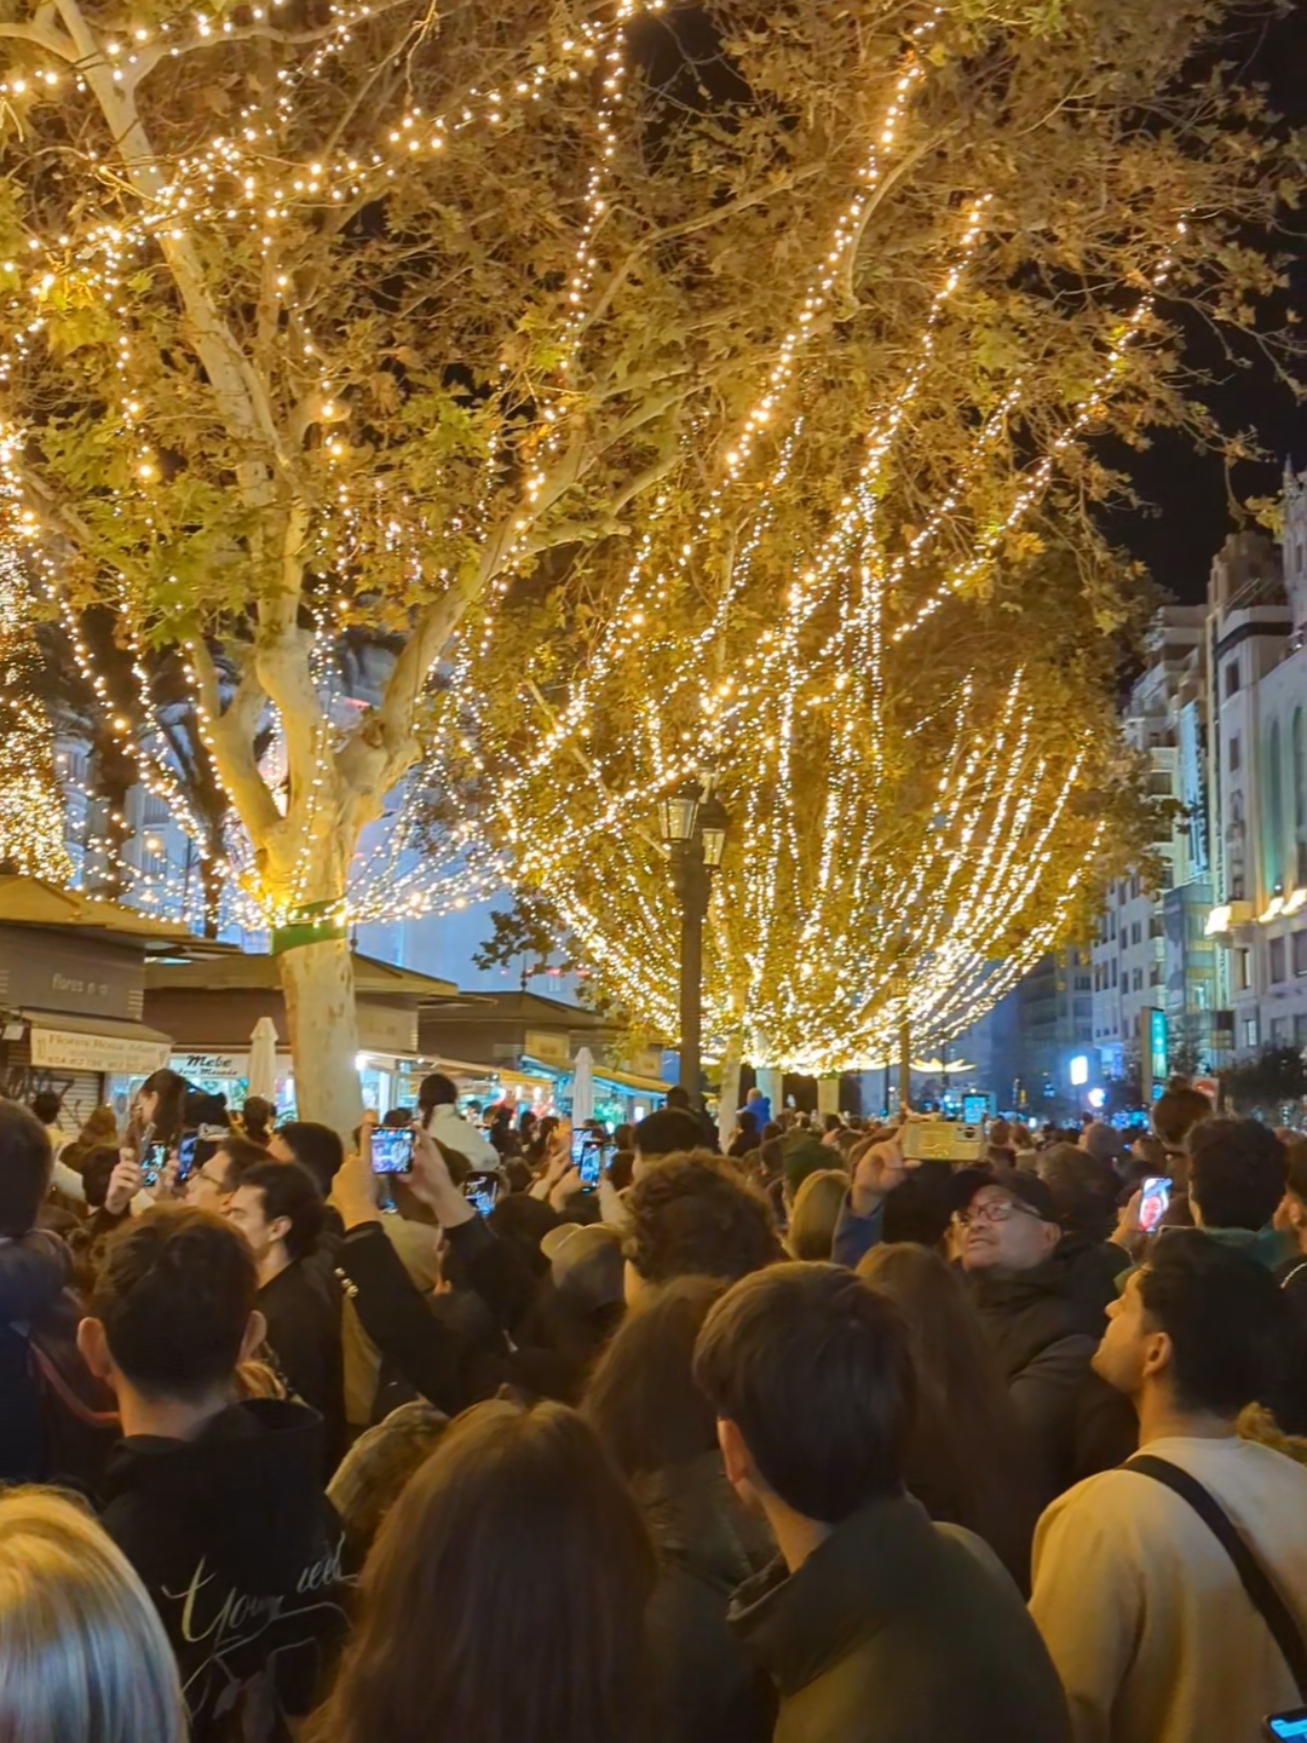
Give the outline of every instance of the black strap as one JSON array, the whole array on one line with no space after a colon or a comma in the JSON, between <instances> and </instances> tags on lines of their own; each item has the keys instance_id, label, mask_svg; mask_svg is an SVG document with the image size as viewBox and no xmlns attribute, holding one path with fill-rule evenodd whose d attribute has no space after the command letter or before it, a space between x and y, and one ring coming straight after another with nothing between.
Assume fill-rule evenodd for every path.
<instances>
[{"instance_id":1,"label":"black strap","mask_svg":"<svg viewBox=\"0 0 1307 1743\"><path fill-rule=\"evenodd\" d=\"M1225 1549L1253 1606L1264 1619L1297 1684L1301 1699L1307 1704L1307 1645L1288 1606L1240 1533L1210 1492L1192 1474L1167 1460L1144 1453L1134 1457L1122 1467L1152 1477L1189 1503Z\"/></svg>"}]
</instances>

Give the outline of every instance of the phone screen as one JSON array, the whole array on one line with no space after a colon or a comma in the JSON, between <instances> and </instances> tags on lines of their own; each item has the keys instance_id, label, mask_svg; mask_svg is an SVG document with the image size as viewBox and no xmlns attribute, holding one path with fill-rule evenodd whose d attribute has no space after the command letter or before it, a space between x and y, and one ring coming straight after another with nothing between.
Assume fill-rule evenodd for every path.
<instances>
[{"instance_id":1,"label":"phone screen","mask_svg":"<svg viewBox=\"0 0 1307 1743\"><path fill-rule=\"evenodd\" d=\"M1290 1740L1290 1743L1303 1743L1307 1738L1307 1706L1292 1711L1270 1716L1266 1722L1267 1735L1274 1739Z\"/></svg>"},{"instance_id":2,"label":"phone screen","mask_svg":"<svg viewBox=\"0 0 1307 1743\"><path fill-rule=\"evenodd\" d=\"M178 1147L178 1160L177 1183L181 1184L188 1178L193 1169L195 1163L198 1134L192 1133L180 1139Z\"/></svg>"},{"instance_id":3,"label":"phone screen","mask_svg":"<svg viewBox=\"0 0 1307 1743\"><path fill-rule=\"evenodd\" d=\"M1143 1184L1139 1213L1140 1229L1146 1233L1155 1233L1168 1207L1172 1183L1170 1177L1147 1177Z\"/></svg>"},{"instance_id":4,"label":"phone screen","mask_svg":"<svg viewBox=\"0 0 1307 1743\"><path fill-rule=\"evenodd\" d=\"M152 1187L156 1186L166 1166L168 1158L168 1144L163 1141L155 1141L150 1144L143 1155L141 1165L143 1187Z\"/></svg>"},{"instance_id":5,"label":"phone screen","mask_svg":"<svg viewBox=\"0 0 1307 1743\"><path fill-rule=\"evenodd\" d=\"M500 1176L493 1172L477 1172L469 1175L463 1185L464 1198L473 1204L480 1216L488 1217L495 1207L501 1187Z\"/></svg>"},{"instance_id":6,"label":"phone screen","mask_svg":"<svg viewBox=\"0 0 1307 1743\"><path fill-rule=\"evenodd\" d=\"M412 1128L373 1127L371 1134L371 1155L373 1171L378 1174L405 1175L411 1173L414 1141L414 1133Z\"/></svg>"},{"instance_id":7,"label":"phone screen","mask_svg":"<svg viewBox=\"0 0 1307 1743\"><path fill-rule=\"evenodd\" d=\"M603 1164L603 1150L599 1143L593 1143L582 1153L578 1163L578 1169L583 1186L587 1190L592 1190L596 1187L601 1176Z\"/></svg>"},{"instance_id":8,"label":"phone screen","mask_svg":"<svg viewBox=\"0 0 1307 1743\"><path fill-rule=\"evenodd\" d=\"M587 1144L591 1141L589 1133L581 1132L573 1135L571 1150L571 1158L574 1166L580 1167Z\"/></svg>"}]
</instances>

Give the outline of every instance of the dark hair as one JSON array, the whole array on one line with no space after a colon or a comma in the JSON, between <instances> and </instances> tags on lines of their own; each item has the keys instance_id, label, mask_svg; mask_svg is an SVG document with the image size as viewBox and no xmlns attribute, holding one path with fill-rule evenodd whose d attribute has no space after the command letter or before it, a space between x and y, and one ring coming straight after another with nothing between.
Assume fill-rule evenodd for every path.
<instances>
[{"instance_id":1,"label":"dark hair","mask_svg":"<svg viewBox=\"0 0 1307 1743\"><path fill-rule=\"evenodd\" d=\"M1042 1151L1037 1159L1036 1174L1047 1185L1055 1203L1060 1224L1066 1230L1099 1242L1109 1240L1116 1225L1116 1205L1120 1183L1112 1164L1077 1146L1057 1143Z\"/></svg>"},{"instance_id":2,"label":"dark hair","mask_svg":"<svg viewBox=\"0 0 1307 1743\"><path fill-rule=\"evenodd\" d=\"M1288 1177L1285 1148L1272 1130L1251 1119L1209 1118L1190 1134L1190 1197L1201 1213L1204 1226L1258 1230L1269 1224L1284 1194Z\"/></svg>"},{"instance_id":3,"label":"dark hair","mask_svg":"<svg viewBox=\"0 0 1307 1743\"><path fill-rule=\"evenodd\" d=\"M1204 1236L1200 1230L1174 1230L1159 1237L1138 1280L1142 1305L1150 1322L1169 1336L1172 1346L1171 1378L1178 1402L1185 1408L1232 1418L1249 1402L1262 1401L1272 1384L1284 1328L1285 1302L1270 1273L1250 1257Z\"/></svg>"},{"instance_id":4,"label":"dark hair","mask_svg":"<svg viewBox=\"0 0 1307 1743\"><path fill-rule=\"evenodd\" d=\"M686 1275L645 1296L626 1317L597 1366L585 1394L585 1411L627 1479L665 1469L716 1448L716 1413L693 1379L692 1364L696 1340L709 1312L730 1285L724 1279Z\"/></svg>"},{"instance_id":5,"label":"dark hair","mask_svg":"<svg viewBox=\"0 0 1307 1743\"><path fill-rule=\"evenodd\" d=\"M924 1244L875 1246L862 1260L857 1271L871 1289L897 1306L907 1331L916 1381L916 1407L903 1461L907 1486L935 1520L961 1525L987 1540L1023 1589L1029 1588L1031 1542L1039 1508L1020 1425L975 1310L956 1271Z\"/></svg>"},{"instance_id":6,"label":"dark hair","mask_svg":"<svg viewBox=\"0 0 1307 1743\"><path fill-rule=\"evenodd\" d=\"M127 1379L145 1395L158 1398L200 1399L233 1375L258 1292L257 1274L249 1246L225 1219L189 1206L157 1206L129 1223L108 1240L95 1284L89 1312L103 1323L110 1354Z\"/></svg>"},{"instance_id":7,"label":"dark hair","mask_svg":"<svg viewBox=\"0 0 1307 1743\"><path fill-rule=\"evenodd\" d=\"M57 1120L62 1104L62 1097L52 1090L41 1090L34 1095L31 1102L31 1109L36 1118L44 1125L48 1126Z\"/></svg>"},{"instance_id":8,"label":"dark hair","mask_svg":"<svg viewBox=\"0 0 1307 1743\"><path fill-rule=\"evenodd\" d=\"M441 1073L433 1073L424 1077L419 1087L418 1106L424 1125L428 1123L428 1117L435 1108L444 1105L457 1106L458 1094L457 1086L451 1078Z\"/></svg>"},{"instance_id":9,"label":"dark hair","mask_svg":"<svg viewBox=\"0 0 1307 1743\"><path fill-rule=\"evenodd\" d=\"M329 1195L336 1175L343 1164L344 1154L341 1139L333 1129L316 1122L295 1121L285 1123L277 1129L277 1134L291 1149L298 1164L311 1175L324 1199Z\"/></svg>"},{"instance_id":10,"label":"dark hair","mask_svg":"<svg viewBox=\"0 0 1307 1743\"><path fill-rule=\"evenodd\" d=\"M290 1226L283 1240L291 1261L303 1259L315 1250L324 1222L323 1199L313 1176L300 1163L284 1164L265 1160L245 1170L238 1184L243 1188L258 1190L263 1196L263 1213L265 1220L288 1219Z\"/></svg>"},{"instance_id":11,"label":"dark hair","mask_svg":"<svg viewBox=\"0 0 1307 1743\"><path fill-rule=\"evenodd\" d=\"M947 1162L924 1161L916 1168L907 1173L901 1184L885 1198L883 1212L883 1240L891 1244L911 1243L930 1248L940 1248L948 1232L954 1211L955 1168Z\"/></svg>"},{"instance_id":12,"label":"dark hair","mask_svg":"<svg viewBox=\"0 0 1307 1743\"><path fill-rule=\"evenodd\" d=\"M186 1099L190 1086L185 1078L169 1068L160 1068L148 1076L140 1086L137 1095L153 1094L159 1098L153 1119L155 1141L171 1142L183 1128Z\"/></svg>"},{"instance_id":13,"label":"dark hair","mask_svg":"<svg viewBox=\"0 0 1307 1743\"><path fill-rule=\"evenodd\" d=\"M689 1111L691 1102L688 1090L680 1084L674 1084L668 1088L664 1099L666 1108Z\"/></svg>"},{"instance_id":14,"label":"dark hair","mask_svg":"<svg viewBox=\"0 0 1307 1743\"><path fill-rule=\"evenodd\" d=\"M797 1192L790 1213L787 1244L792 1257L802 1260L825 1260L830 1259L834 1235L849 1187L849 1176L843 1169L831 1168L808 1174Z\"/></svg>"},{"instance_id":15,"label":"dark hair","mask_svg":"<svg viewBox=\"0 0 1307 1743\"><path fill-rule=\"evenodd\" d=\"M45 1128L32 1111L15 1102L0 1100L0 1235L19 1239L29 1233L35 1225L40 1205L49 1190L53 1160L51 1143Z\"/></svg>"},{"instance_id":16,"label":"dark hair","mask_svg":"<svg viewBox=\"0 0 1307 1743\"><path fill-rule=\"evenodd\" d=\"M200 1166L213 1155L221 1154L226 1160L225 1191L234 1192L244 1181L245 1176L254 1168L270 1165L267 1151L259 1144L233 1134L210 1142L212 1147L202 1159L197 1145L196 1163Z\"/></svg>"},{"instance_id":17,"label":"dark hair","mask_svg":"<svg viewBox=\"0 0 1307 1743\"><path fill-rule=\"evenodd\" d=\"M413 1125L415 1117L415 1111L412 1107L404 1106L396 1106L389 1109L383 1117L381 1123L382 1127L388 1129L407 1129Z\"/></svg>"},{"instance_id":18,"label":"dark hair","mask_svg":"<svg viewBox=\"0 0 1307 1743\"><path fill-rule=\"evenodd\" d=\"M1000 1117L992 1120L987 1133L987 1141L990 1147L997 1148L1010 1148L1012 1138L1012 1127L1007 1119Z\"/></svg>"},{"instance_id":19,"label":"dark hair","mask_svg":"<svg viewBox=\"0 0 1307 1743\"><path fill-rule=\"evenodd\" d=\"M694 1374L719 1416L735 1423L763 1480L782 1501L806 1518L839 1524L873 1498L899 1492L916 1388L906 1330L895 1308L842 1266L793 1262L774 1266L736 1284L711 1311L695 1348Z\"/></svg>"},{"instance_id":20,"label":"dark hair","mask_svg":"<svg viewBox=\"0 0 1307 1743\"><path fill-rule=\"evenodd\" d=\"M626 1198L631 1227L623 1250L644 1282L663 1283L675 1276L694 1274L736 1279L780 1259L782 1251L767 1202L742 1181L736 1170L708 1151L665 1159L645 1171Z\"/></svg>"},{"instance_id":21,"label":"dark hair","mask_svg":"<svg viewBox=\"0 0 1307 1743\"><path fill-rule=\"evenodd\" d=\"M613 1188L619 1192L624 1191L633 1183L634 1174L635 1152L631 1149L619 1148L613 1155L608 1168L608 1177Z\"/></svg>"},{"instance_id":22,"label":"dark hair","mask_svg":"<svg viewBox=\"0 0 1307 1743\"><path fill-rule=\"evenodd\" d=\"M655 1158L684 1154L695 1150L701 1145L703 1134L699 1124L689 1112L676 1107L666 1107L651 1114L637 1124L634 1131L634 1148L644 1158Z\"/></svg>"},{"instance_id":23,"label":"dark hair","mask_svg":"<svg viewBox=\"0 0 1307 1743\"><path fill-rule=\"evenodd\" d=\"M1213 1105L1205 1095L1189 1086L1166 1090L1153 1105L1152 1122L1154 1130L1162 1141L1170 1148L1179 1149L1195 1127L1213 1116Z\"/></svg>"},{"instance_id":24,"label":"dark hair","mask_svg":"<svg viewBox=\"0 0 1307 1743\"><path fill-rule=\"evenodd\" d=\"M242 1121L246 1137L255 1144L266 1144L276 1112L274 1105L266 1098L256 1095L249 1095L245 1100L242 1111Z\"/></svg>"},{"instance_id":25,"label":"dark hair","mask_svg":"<svg viewBox=\"0 0 1307 1743\"><path fill-rule=\"evenodd\" d=\"M751 1111L744 1109L737 1114L736 1119L741 1135L748 1137L759 1137L758 1121Z\"/></svg>"},{"instance_id":26,"label":"dark hair","mask_svg":"<svg viewBox=\"0 0 1307 1743\"><path fill-rule=\"evenodd\" d=\"M653 1553L642 1517L594 1432L577 1413L553 1403L527 1411L506 1400L479 1404L458 1418L403 1491L381 1528L362 1575L360 1614L333 1693L306 1733L314 1743L428 1743L434 1713L444 1736L487 1743L619 1743L639 1733L647 1695L644 1672L644 1611L656 1578Z\"/></svg>"},{"instance_id":27,"label":"dark hair","mask_svg":"<svg viewBox=\"0 0 1307 1743\"><path fill-rule=\"evenodd\" d=\"M120 1152L116 1147L108 1145L95 1145L85 1153L81 1163L81 1173L85 1202L90 1210L102 1208L106 1202L110 1178L120 1159Z\"/></svg>"}]
</instances>

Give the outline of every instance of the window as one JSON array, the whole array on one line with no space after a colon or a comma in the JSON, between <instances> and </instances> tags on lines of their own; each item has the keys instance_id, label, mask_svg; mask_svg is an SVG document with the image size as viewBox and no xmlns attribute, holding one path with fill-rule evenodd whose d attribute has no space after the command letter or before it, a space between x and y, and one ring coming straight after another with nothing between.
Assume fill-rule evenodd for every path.
<instances>
[{"instance_id":1,"label":"window","mask_svg":"<svg viewBox=\"0 0 1307 1743\"><path fill-rule=\"evenodd\" d=\"M1232 735L1229 742L1228 763L1230 773L1238 772L1241 767L1241 740L1239 735Z\"/></svg>"},{"instance_id":2,"label":"window","mask_svg":"<svg viewBox=\"0 0 1307 1743\"><path fill-rule=\"evenodd\" d=\"M1143 991L1143 970L1137 967L1133 972L1132 991L1137 993Z\"/></svg>"},{"instance_id":3,"label":"window","mask_svg":"<svg viewBox=\"0 0 1307 1743\"><path fill-rule=\"evenodd\" d=\"M1286 940L1280 936L1269 941L1269 979L1272 985L1286 980Z\"/></svg>"},{"instance_id":4,"label":"window","mask_svg":"<svg viewBox=\"0 0 1307 1743\"><path fill-rule=\"evenodd\" d=\"M1254 1015L1243 1020L1243 1045L1250 1048L1258 1046L1258 1018Z\"/></svg>"},{"instance_id":5,"label":"window","mask_svg":"<svg viewBox=\"0 0 1307 1743\"><path fill-rule=\"evenodd\" d=\"M1307 975L1307 929L1301 929L1292 934L1292 971L1295 977Z\"/></svg>"},{"instance_id":6,"label":"window","mask_svg":"<svg viewBox=\"0 0 1307 1743\"><path fill-rule=\"evenodd\" d=\"M1298 1013L1294 1019L1294 1045L1307 1046L1307 1013Z\"/></svg>"},{"instance_id":7,"label":"window","mask_svg":"<svg viewBox=\"0 0 1307 1743\"><path fill-rule=\"evenodd\" d=\"M1224 669L1224 679L1225 695L1228 699L1241 689L1241 681L1239 665L1237 659L1227 663Z\"/></svg>"},{"instance_id":8,"label":"window","mask_svg":"<svg viewBox=\"0 0 1307 1743\"><path fill-rule=\"evenodd\" d=\"M1236 985L1238 990L1243 991L1250 990L1252 984L1251 977L1251 951L1246 948L1241 948L1236 951Z\"/></svg>"},{"instance_id":9,"label":"window","mask_svg":"<svg viewBox=\"0 0 1307 1743\"><path fill-rule=\"evenodd\" d=\"M1092 984L1088 975L1076 975L1074 981L1075 990L1081 992L1092 991Z\"/></svg>"},{"instance_id":10,"label":"window","mask_svg":"<svg viewBox=\"0 0 1307 1743\"><path fill-rule=\"evenodd\" d=\"M1291 1020L1288 1016L1273 1017L1270 1022L1270 1043L1272 1047L1284 1047L1290 1045Z\"/></svg>"},{"instance_id":11,"label":"window","mask_svg":"<svg viewBox=\"0 0 1307 1743\"><path fill-rule=\"evenodd\" d=\"M1294 828L1300 842L1307 837L1307 710L1300 706L1295 710L1292 726L1292 750L1294 806Z\"/></svg>"},{"instance_id":12,"label":"window","mask_svg":"<svg viewBox=\"0 0 1307 1743\"><path fill-rule=\"evenodd\" d=\"M1131 944L1136 946L1140 944L1142 940L1141 923L1137 921L1131 925Z\"/></svg>"},{"instance_id":13,"label":"window","mask_svg":"<svg viewBox=\"0 0 1307 1743\"><path fill-rule=\"evenodd\" d=\"M1118 984L1118 965L1116 959L1113 959L1110 964L1110 978L1112 988L1116 988Z\"/></svg>"},{"instance_id":14,"label":"window","mask_svg":"<svg viewBox=\"0 0 1307 1743\"><path fill-rule=\"evenodd\" d=\"M1266 857L1267 861L1266 876L1268 885L1274 889L1282 885L1284 870L1285 826L1282 739L1280 723L1277 719L1272 724L1269 737L1266 804L1267 820Z\"/></svg>"}]
</instances>

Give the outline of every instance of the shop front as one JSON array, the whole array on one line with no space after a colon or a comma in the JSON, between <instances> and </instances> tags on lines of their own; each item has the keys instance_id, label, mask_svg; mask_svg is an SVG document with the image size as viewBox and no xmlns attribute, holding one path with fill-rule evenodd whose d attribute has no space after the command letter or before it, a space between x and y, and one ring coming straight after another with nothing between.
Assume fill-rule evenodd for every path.
<instances>
[{"instance_id":1,"label":"shop front","mask_svg":"<svg viewBox=\"0 0 1307 1743\"><path fill-rule=\"evenodd\" d=\"M149 969L145 1003L147 1017L174 1036L170 1064L200 1088L225 1097L230 1110L240 1109L249 1093L250 1059L254 1029L262 1017L271 1019L276 1036L274 1083L277 1118L293 1118L297 1111L289 1032L275 957L268 955L240 955L212 964L159 962ZM364 1106L384 1115L392 1106L415 1105L418 1082L433 1066L418 1049L418 1004L455 995L452 984L358 955L354 962L359 1050L356 1057Z\"/></svg>"},{"instance_id":2,"label":"shop front","mask_svg":"<svg viewBox=\"0 0 1307 1743\"><path fill-rule=\"evenodd\" d=\"M153 919L128 908L25 877L0 877L0 1093L27 1102L40 1090L54 1091L62 1100L61 1125L72 1133L98 1105L109 1103L123 1117L134 1085L170 1060L169 1033L142 1020L149 951L182 952L195 942L184 927Z\"/></svg>"}]
</instances>

